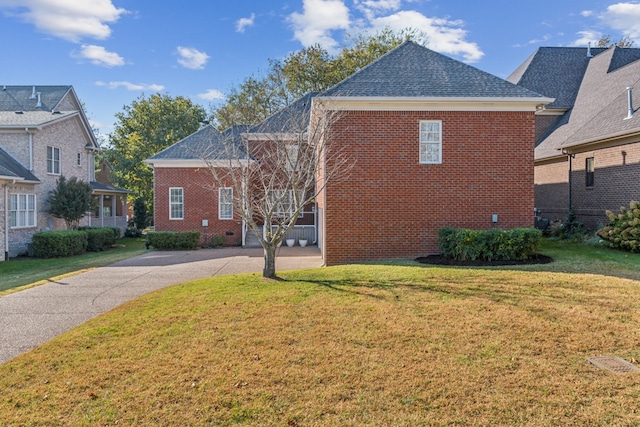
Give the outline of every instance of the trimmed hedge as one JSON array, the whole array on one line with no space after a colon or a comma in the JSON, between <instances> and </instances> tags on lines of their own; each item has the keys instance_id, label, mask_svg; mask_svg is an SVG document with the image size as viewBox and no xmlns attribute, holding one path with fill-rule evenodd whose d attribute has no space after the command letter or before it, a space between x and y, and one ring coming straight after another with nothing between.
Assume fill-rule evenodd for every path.
<instances>
[{"instance_id":1,"label":"trimmed hedge","mask_svg":"<svg viewBox=\"0 0 640 427\"><path fill-rule=\"evenodd\" d=\"M38 232L33 235L32 244L34 256L38 258L50 258L63 257L81 254L86 251L88 244L88 235L86 231L70 230L64 230L62 231L48 231Z\"/></svg>"},{"instance_id":2,"label":"trimmed hedge","mask_svg":"<svg viewBox=\"0 0 640 427\"><path fill-rule=\"evenodd\" d=\"M90 251L97 252L105 250L116 244L116 240L120 238L121 232L120 228L114 227L94 227L86 226L77 228L88 233L88 243L87 250Z\"/></svg>"},{"instance_id":3,"label":"trimmed hedge","mask_svg":"<svg viewBox=\"0 0 640 427\"><path fill-rule=\"evenodd\" d=\"M530 259L536 255L542 235L542 231L532 228L517 228L509 230L494 229L484 230L459 229L447 227L439 230L439 237L438 246L441 253L445 257L460 261L473 260L495 261L520 260Z\"/></svg>"},{"instance_id":4,"label":"trimmed hedge","mask_svg":"<svg viewBox=\"0 0 640 427\"><path fill-rule=\"evenodd\" d=\"M200 231L175 232L163 231L159 232L153 231L155 232L148 232L146 238L147 246L152 246L156 249L161 250L181 250L194 249L197 247L200 237Z\"/></svg>"},{"instance_id":5,"label":"trimmed hedge","mask_svg":"<svg viewBox=\"0 0 640 427\"><path fill-rule=\"evenodd\" d=\"M640 202L631 200L629 208L621 207L619 214L615 214L610 211L605 212L610 221L610 224L598 230L597 235L608 242L610 247L636 253L640 252Z\"/></svg>"}]
</instances>

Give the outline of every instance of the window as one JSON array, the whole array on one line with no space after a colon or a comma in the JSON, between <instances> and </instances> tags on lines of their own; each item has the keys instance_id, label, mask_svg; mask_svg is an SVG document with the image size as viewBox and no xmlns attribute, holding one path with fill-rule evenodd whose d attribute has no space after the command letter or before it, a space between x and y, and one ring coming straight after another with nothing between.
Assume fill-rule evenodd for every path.
<instances>
[{"instance_id":1,"label":"window","mask_svg":"<svg viewBox=\"0 0 640 427\"><path fill-rule=\"evenodd\" d=\"M184 219L184 201L183 188L170 188L170 219L176 220L180 220Z\"/></svg>"},{"instance_id":2,"label":"window","mask_svg":"<svg viewBox=\"0 0 640 427\"><path fill-rule=\"evenodd\" d=\"M290 216L294 211L296 206L296 202L300 204L303 199L303 192L299 192L297 202L294 198L294 194L293 190L271 190L269 201L274 207L274 211L275 217L283 217ZM299 217L303 217L304 213L300 211Z\"/></svg>"},{"instance_id":3,"label":"window","mask_svg":"<svg viewBox=\"0 0 640 427\"><path fill-rule=\"evenodd\" d=\"M441 121L437 120L438 121L420 121L420 131L419 158L419 162L423 164L438 164L442 163L442 130Z\"/></svg>"},{"instance_id":4,"label":"window","mask_svg":"<svg viewBox=\"0 0 640 427\"><path fill-rule=\"evenodd\" d=\"M32 194L10 194L10 225L15 228L36 227L36 196Z\"/></svg>"},{"instance_id":5,"label":"window","mask_svg":"<svg viewBox=\"0 0 640 427\"><path fill-rule=\"evenodd\" d=\"M81 153L77 153L77 157L76 162L77 166L81 166Z\"/></svg>"},{"instance_id":6,"label":"window","mask_svg":"<svg viewBox=\"0 0 640 427\"><path fill-rule=\"evenodd\" d=\"M595 170L594 159L593 157L588 157L590 158L586 158L586 162L585 167L586 173L585 175L586 179L585 181L586 187L593 187L594 185L594 174Z\"/></svg>"},{"instance_id":7,"label":"window","mask_svg":"<svg viewBox=\"0 0 640 427\"><path fill-rule=\"evenodd\" d=\"M232 205L233 197L233 188L219 188L219 219L229 220L233 218L233 203Z\"/></svg>"},{"instance_id":8,"label":"window","mask_svg":"<svg viewBox=\"0 0 640 427\"><path fill-rule=\"evenodd\" d=\"M291 172L300 170L299 158L299 146L291 144L286 146L286 167L288 172Z\"/></svg>"},{"instance_id":9,"label":"window","mask_svg":"<svg viewBox=\"0 0 640 427\"><path fill-rule=\"evenodd\" d=\"M55 147L47 146L47 173L52 174L60 174L60 149Z\"/></svg>"}]
</instances>

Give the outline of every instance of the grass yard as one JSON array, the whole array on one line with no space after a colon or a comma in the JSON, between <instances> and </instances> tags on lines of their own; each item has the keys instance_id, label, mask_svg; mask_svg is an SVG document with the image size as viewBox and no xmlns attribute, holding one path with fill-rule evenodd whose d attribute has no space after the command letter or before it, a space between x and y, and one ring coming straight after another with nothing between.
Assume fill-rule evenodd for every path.
<instances>
[{"instance_id":1,"label":"grass yard","mask_svg":"<svg viewBox=\"0 0 640 427\"><path fill-rule=\"evenodd\" d=\"M116 247L102 252L90 252L77 256L64 258L46 259L25 258L13 259L0 263L0 295L5 291L42 281L46 281L62 275L81 270L109 265L115 262L144 253L145 247L143 238L123 238L118 240Z\"/></svg>"},{"instance_id":2,"label":"grass yard","mask_svg":"<svg viewBox=\"0 0 640 427\"><path fill-rule=\"evenodd\" d=\"M224 276L181 284L137 299L0 366L0 426L88 425L211 426L629 426L640 424L640 374L616 374L596 368L586 361L592 355L614 355L635 362L640 356L640 256L574 245L546 242L542 252L558 258L556 263L537 266L493 268L437 268L410 262L386 265L353 265L283 273L280 281L266 281L257 275Z\"/></svg>"}]
</instances>

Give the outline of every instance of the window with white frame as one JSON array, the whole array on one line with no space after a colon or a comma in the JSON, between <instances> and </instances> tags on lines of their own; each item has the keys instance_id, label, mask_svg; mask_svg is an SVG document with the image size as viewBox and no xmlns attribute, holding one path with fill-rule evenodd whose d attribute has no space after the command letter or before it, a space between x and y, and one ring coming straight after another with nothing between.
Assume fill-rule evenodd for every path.
<instances>
[{"instance_id":1,"label":"window with white frame","mask_svg":"<svg viewBox=\"0 0 640 427\"><path fill-rule=\"evenodd\" d=\"M295 144L290 144L286 146L286 167L288 172L292 172L295 170L300 170L299 159L298 161L299 151L299 146Z\"/></svg>"},{"instance_id":2,"label":"window with white frame","mask_svg":"<svg viewBox=\"0 0 640 427\"><path fill-rule=\"evenodd\" d=\"M420 121L419 152L419 162L422 164L438 164L442 163L442 122L439 120L426 120Z\"/></svg>"},{"instance_id":3,"label":"window with white frame","mask_svg":"<svg viewBox=\"0 0 640 427\"><path fill-rule=\"evenodd\" d=\"M229 220L233 219L233 188L219 188L219 219L224 220Z\"/></svg>"},{"instance_id":4,"label":"window with white frame","mask_svg":"<svg viewBox=\"0 0 640 427\"><path fill-rule=\"evenodd\" d=\"M36 219L36 196L33 194L10 194L10 205L9 209L10 213L10 226L13 228L18 228L35 227L37 222Z\"/></svg>"},{"instance_id":5,"label":"window with white frame","mask_svg":"<svg viewBox=\"0 0 640 427\"><path fill-rule=\"evenodd\" d=\"M60 175L60 149L56 147L47 146L47 173L51 174L55 174Z\"/></svg>"},{"instance_id":6,"label":"window with white frame","mask_svg":"<svg viewBox=\"0 0 640 427\"><path fill-rule=\"evenodd\" d=\"M276 217L285 217L290 215L294 212L296 205L296 200L294 200L294 194L293 190L271 190L269 201L274 205L274 212ZM297 203L301 203L303 196L303 192L299 192ZM301 211L299 217L303 217L304 213Z\"/></svg>"},{"instance_id":7,"label":"window with white frame","mask_svg":"<svg viewBox=\"0 0 640 427\"><path fill-rule=\"evenodd\" d=\"M183 188L170 188L170 198L169 202L170 214L170 220L180 220L184 219L184 193Z\"/></svg>"}]
</instances>

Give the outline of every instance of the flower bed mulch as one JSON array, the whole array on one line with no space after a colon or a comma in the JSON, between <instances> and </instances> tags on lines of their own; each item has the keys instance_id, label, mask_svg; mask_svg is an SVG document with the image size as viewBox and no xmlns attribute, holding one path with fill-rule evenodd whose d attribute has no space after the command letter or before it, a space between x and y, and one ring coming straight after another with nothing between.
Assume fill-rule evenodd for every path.
<instances>
[{"instance_id":1,"label":"flower bed mulch","mask_svg":"<svg viewBox=\"0 0 640 427\"><path fill-rule=\"evenodd\" d=\"M473 260L460 261L445 257L441 255L432 255L416 258L416 261L426 264L437 265L462 266L503 266L516 265L539 264L551 263L554 260L548 256L539 254L534 257L526 260L495 261Z\"/></svg>"}]
</instances>

